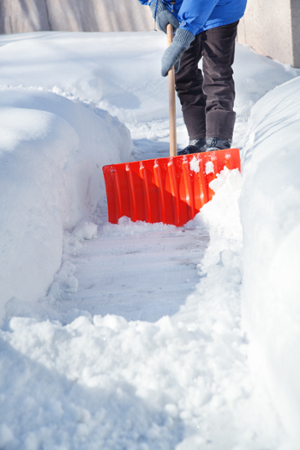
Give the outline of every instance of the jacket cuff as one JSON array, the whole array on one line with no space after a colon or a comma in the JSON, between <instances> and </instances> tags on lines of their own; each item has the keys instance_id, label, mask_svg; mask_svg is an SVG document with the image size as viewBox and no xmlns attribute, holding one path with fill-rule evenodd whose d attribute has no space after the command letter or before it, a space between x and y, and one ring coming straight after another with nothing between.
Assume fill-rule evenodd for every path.
<instances>
[{"instance_id":1,"label":"jacket cuff","mask_svg":"<svg viewBox=\"0 0 300 450\"><path fill-rule=\"evenodd\" d=\"M176 32L176 34L174 38L174 41L180 42L184 47L188 48L193 40L195 39L195 37L192 33L185 29L181 28L179 28Z\"/></svg>"}]
</instances>

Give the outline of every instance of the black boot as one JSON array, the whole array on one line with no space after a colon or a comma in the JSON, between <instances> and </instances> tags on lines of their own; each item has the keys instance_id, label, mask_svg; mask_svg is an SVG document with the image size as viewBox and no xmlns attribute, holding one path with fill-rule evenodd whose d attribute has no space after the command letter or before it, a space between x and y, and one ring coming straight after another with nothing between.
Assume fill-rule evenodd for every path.
<instances>
[{"instance_id":1,"label":"black boot","mask_svg":"<svg viewBox=\"0 0 300 450\"><path fill-rule=\"evenodd\" d=\"M212 151L231 148L231 142L233 142L229 139L225 140L217 138L218 137L215 137L211 138L207 138L206 141L206 151Z\"/></svg>"},{"instance_id":2,"label":"black boot","mask_svg":"<svg viewBox=\"0 0 300 450\"><path fill-rule=\"evenodd\" d=\"M183 149L179 151L178 150L178 155L184 155L202 152L205 152L206 150L206 139L204 138L199 138L201 139L197 139L190 141L189 145Z\"/></svg>"}]
</instances>

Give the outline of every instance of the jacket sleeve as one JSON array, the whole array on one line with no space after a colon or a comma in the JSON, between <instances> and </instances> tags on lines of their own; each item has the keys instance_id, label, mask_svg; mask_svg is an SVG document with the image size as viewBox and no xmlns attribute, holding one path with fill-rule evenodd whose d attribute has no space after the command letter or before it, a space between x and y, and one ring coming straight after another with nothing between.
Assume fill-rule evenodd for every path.
<instances>
[{"instance_id":1,"label":"jacket sleeve","mask_svg":"<svg viewBox=\"0 0 300 450\"><path fill-rule=\"evenodd\" d=\"M183 0L180 8L178 12L180 27L186 29L194 35L198 34L200 30L201 30L214 9L219 0ZM138 0L141 1L147 1L145 0Z\"/></svg>"}]
</instances>

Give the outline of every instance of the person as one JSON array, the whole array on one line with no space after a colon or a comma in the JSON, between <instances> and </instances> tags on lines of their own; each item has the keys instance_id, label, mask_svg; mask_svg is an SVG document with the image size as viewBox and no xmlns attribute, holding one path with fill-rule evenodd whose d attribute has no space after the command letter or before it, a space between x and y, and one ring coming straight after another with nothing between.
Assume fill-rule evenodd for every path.
<instances>
[{"instance_id":1,"label":"person","mask_svg":"<svg viewBox=\"0 0 300 450\"><path fill-rule=\"evenodd\" d=\"M235 90L232 66L234 61L235 43L239 19L243 16L247 0L139 0L141 4L150 6L151 11L159 29L166 33L167 24L171 23L174 27L175 35L173 42L165 51L162 57L161 74L165 77L173 65L175 69L175 86L182 108L183 117L189 136L189 145L177 154L186 154L230 148L231 146L236 114L233 109L235 96ZM197 66L202 58L202 70Z\"/></svg>"}]
</instances>

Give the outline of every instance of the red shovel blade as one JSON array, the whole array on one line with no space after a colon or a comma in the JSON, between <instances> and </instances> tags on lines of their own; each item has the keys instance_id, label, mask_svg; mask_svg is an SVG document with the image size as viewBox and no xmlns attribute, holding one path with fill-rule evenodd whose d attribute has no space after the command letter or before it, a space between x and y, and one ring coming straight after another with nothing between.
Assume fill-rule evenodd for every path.
<instances>
[{"instance_id":1,"label":"red shovel blade","mask_svg":"<svg viewBox=\"0 0 300 450\"><path fill-rule=\"evenodd\" d=\"M240 169L240 158L239 149L231 149L141 161L103 166L103 175L104 173L108 206L108 218L110 223L117 223L122 216L127 216L134 222L139 220L151 223L159 222L181 226L195 217L203 205L213 198L214 193L209 187L209 183L226 167L231 170L236 168Z\"/></svg>"}]
</instances>

